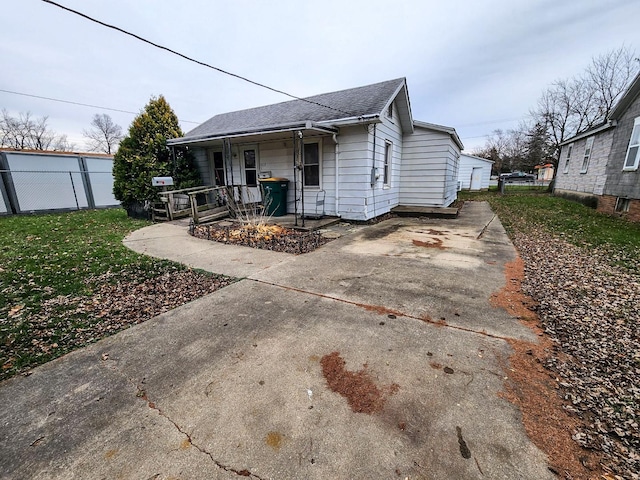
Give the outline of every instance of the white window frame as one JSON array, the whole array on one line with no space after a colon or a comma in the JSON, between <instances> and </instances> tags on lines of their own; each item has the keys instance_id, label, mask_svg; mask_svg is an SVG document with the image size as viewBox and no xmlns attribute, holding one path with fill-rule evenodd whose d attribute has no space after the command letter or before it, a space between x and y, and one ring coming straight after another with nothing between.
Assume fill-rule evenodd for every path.
<instances>
[{"instance_id":1,"label":"white window frame","mask_svg":"<svg viewBox=\"0 0 640 480\"><path fill-rule=\"evenodd\" d=\"M592 136L587 138L585 146L585 152L584 150L583 160L581 168L580 173L587 173L589 165L590 158L593 147L594 141L594 136Z\"/></svg>"},{"instance_id":2,"label":"white window frame","mask_svg":"<svg viewBox=\"0 0 640 480\"><path fill-rule=\"evenodd\" d=\"M391 186L392 169L393 159L393 144L390 140L385 140L385 146L383 162L383 188L390 188Z\"/></svg>"},{"instance_id":3,"label":"white window frame","mask_svg":"<svg viewBox=\"0 0 640 480\"><path fill-rule=\"evenodd\" d=\"M563 173L566 174L569 172L569 163L570 165L571 156L573 148L573 143L572 143L567 146L567 153L564 166Z\"/></svg>"},{"instance_id":4,"label":"white window frame","mask_svg":"<svg viewBox=\"0 0 640 480\"><path fill-rule=\"evenodd\" d=\"M618 197L617 196L614 211L616 213L626 213L629 211L630 205L630 201L628 198Z\"/></svg>"},{"instance_id":5,"label":"white window frame","mask_svg":"<svg viewBox=\"0 0 640 480\"><path fill-rule=\"evenodd\" d=\"M260 165L258 145L244 145L240 150L240 163L244 185L250 188L259 188L260 182L258 181L260 169ZM255 154L255 167L251 168L246 167L246 152L253 150ZM249 185L247 178L247 171L255 171L255 180L256 184Z\"/></svg>"},{"instance_id":6,"label":"white window frame","mask_svg":"<svg viewBox=\"0 0 640 480\"><path fill-rule=\"evenodd\" d=\"M317 138L313 139L304 139L304 145L311 144L318 144L318 174L319 176L318 185L306 185L306 174L304 177L304 188L314 190L322 190L323 177L322 173L323 163L323 155L322 148L323 142L321 138ZM306 165L306 156L303 156L303 170Z\"/></svg>"},{"instance_id":7,"label":"white window frame","mask_svg":"<svg viewBox=\"0 0 640 480\"><path fill-rule=\"evenodd\" d=\"M393 101L388 105L387 110L387 117L392 120L393 120L393 103L394 103Z\"/></svg>"},{"instance_id":8,"label":"white window frame","mask_svg":"<svg viewBox=\"0 0 640 480\"><path fill-rule=\"evenodd\" d=\"M623 167L623 171L633 171L637 170L640 160L640 117L636 117L634 121L634 126L630 138L629 143L624 159ZM632 149L636 148L635 149L635 157L632 164L628 165L630 159L629 157ZM632 143L634 139L634 133L636 137L636 143Z\"/></svg>"},{"instance_id":9,"label":"white window frame","mask_svg":"<svg viewBox=\"0 0 640 480\"><path fill-rule=\"evenodd\" d=\"M224 153L222 150L214 149L207 149L207 153L208 159L210 165L213 185L220 186L225 186L227 183L227 176L226 167L224 159ZM223 168L222 169L222 183L219 183L217 178L216 171L217 170L215 164L215 155L219 153L222 155Z\"/></svg>"}]
</instances>

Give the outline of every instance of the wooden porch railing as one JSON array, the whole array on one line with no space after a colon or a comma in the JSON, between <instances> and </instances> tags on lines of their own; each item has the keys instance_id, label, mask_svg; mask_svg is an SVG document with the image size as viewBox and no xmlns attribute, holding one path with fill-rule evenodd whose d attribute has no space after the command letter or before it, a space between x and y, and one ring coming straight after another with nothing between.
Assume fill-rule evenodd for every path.
<instances>
[{"instance_id":1,"label":"wooden porch railing","mask_svg":"<svg viewBox=\"0 0 640 480\"><path fill-rule=\"evenodd\" d=\"M232 186L206 186L159 192L161 203L154 206L153 211L153 221L168 221L190 216L195 224L199 224L223 218L227 216L240 217L255 215L261 213L264 207L252 193L248 186L241 185Z\"/></svg>"},{"instance_id":2,"label":"wooden porch railing","mask_svg":"<svg viewBox=\"0 0 640 480\"><path fill-rule=\"evenodd\" d=\"M188 192L202 189L204 187L192 187L183 189L171 190L159 192L160 202L155 204L152 211L152 217L153 221L168 221L177 219L187 217L191 214L191 209Z\"/></svg>"}]
</instances>

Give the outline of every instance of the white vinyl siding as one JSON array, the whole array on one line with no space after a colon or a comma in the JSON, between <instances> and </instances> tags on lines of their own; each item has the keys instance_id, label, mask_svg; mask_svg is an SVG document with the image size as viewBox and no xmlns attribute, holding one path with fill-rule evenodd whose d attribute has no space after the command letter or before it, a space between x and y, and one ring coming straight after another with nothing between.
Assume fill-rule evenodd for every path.
<instances>
[{"instance_id":1,"label":"white vinyl siding","mask_svg":"<svg viewBox=\"0 0 640 480\"><path fill-rule=\"evenodd\" d=\"M459 167L458 180L461 184L461 189L471 189L471 180L474 168L481 168L481 177L479 189L482 190L487 190L489 187L492 164L492 162L488 160L482 159L472 156L461 154Z\"/></svg>"},{"instance_id":2,"label":"white vinyl siding","mask_svg":"<svg viewBox=\"0 0 640 480\"><path fill-rule=\"evenodd\" d=\"M583 162L581 168L580 173L587 173L589 164L589 160L591 155L591 152L593 147L594 137L590 137L587 139L583 158Z\"/></svg>"},{"instance_id":3,"label":"white vinyl siding","mask_svg":"<svg viewBox=\"0 0 640 480\"><path fill-rule=\"evenodd\" d=\"M630 139L624 163L623 170L637 170L640 158L640 117L636 117L634 123L634 125Z\"/></svg>"},{"instance_id":4,"label":"white vinyl siding","mask_svg":"<svg viewBox=\"0 0 640 480\"><path fill-rule=\"evenodd\" d=\"M399 120L395 122L383 116L381 123L376 124L375 162L372 158L373 134L373 127L369 128L370 147L368 153L368 160L363 172L367 177L365 191L367 195L366 205L367 219L387 213L393 208L400 204L400 182L401 160L403 154L402 139L402 131ZM384 174L385 156L388 144L392 145L389 151L388 169L389 175L388 184L384 184ZM373 187L371 187L371 166L376 168L376 179Z\"/></svg>"},{"instance_id":5,"label":"white vinyl siding","mask_svg":"<svg viewBox=\"0 0 640 480\"><path fill-rule=\"evenodd\" d=\"M416 126L414 133L403 137L403 159L400 180L400 204L410 206L424 206L443 207L448 206L457 198L457 181L460 150L448 134L423 127Z\"/></svg>"}]
</instances>

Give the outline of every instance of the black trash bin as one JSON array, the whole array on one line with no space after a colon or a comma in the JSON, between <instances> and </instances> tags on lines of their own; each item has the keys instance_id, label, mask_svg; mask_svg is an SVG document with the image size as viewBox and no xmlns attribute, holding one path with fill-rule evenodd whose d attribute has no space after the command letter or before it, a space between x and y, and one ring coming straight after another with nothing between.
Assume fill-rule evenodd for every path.
<instances>
[{"instance_id":1,"label":"black trash bin","mask_svg":"<svg viewBox=\"0 0 640 480\"><path fill-rule=\"evenodd\" d=\"M285 178L267 178L265 179L260 179L263 201L266 210L266 214L277 217L287 215L287 197L289 180Z\"/></svg>"}]
</instances>

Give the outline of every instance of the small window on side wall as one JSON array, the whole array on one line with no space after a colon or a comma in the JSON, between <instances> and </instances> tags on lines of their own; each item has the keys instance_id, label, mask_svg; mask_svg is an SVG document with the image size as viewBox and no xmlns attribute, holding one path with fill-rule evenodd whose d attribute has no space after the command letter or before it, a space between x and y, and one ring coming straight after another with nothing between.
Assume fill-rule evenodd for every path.
<instances>
[{"instance_id":1,"label":"small window on side wall","mask_svg":"<svg viewBox=\"0 0 640 480\"><path fill-rule=\"evenodd\" d=\"M637 170L640 158L640 117L637 117L634 122L634 126L629 143L628 148L623 167L623 170Z\"/></svg>"},{"instance_id":2,"label":"small window on side wall","mask_svg":"<svg viewBox=\"0 0 640 480\"><path fill-rule=\"evenodd\" d=\"M391 163L392 161L392 142L385 142L385 150L383 172L383 185L387 187L390 186Z\"/></svg>"},{"instance_id":3,"label":"small window on side wall","mask_svg":"<svg viewBox=\"0 0 640 480\"><path fill-rule=\"evenodd\" d=\"M567 147L567 153L564 168L563 173L568 173L569 169L569 165L570 163L573 146L573 144L569 144Z\"/></svg>"},{"instance_id":4,"label":"small window on side wall","mask_svg":"<svg viewBox=\"0 0 640 480\"><path fill-rule=\"evenodd\" d=\"M581 168L581 173L585 173L588 171L589 161L594 141L594 137L589 137L586 142L584 155L583 158L583 162Z\"/></svg>"},{"instance_id":5,"label":"small window on side wall","mask_svg":"<svg viewBox=\"0 0 640 480\"><path fill-rule=\"evenodd\" d=\"M387 115L391 120L393 117L393 102L389 104L387 111Z\"/></svg>"}]
</instances>

